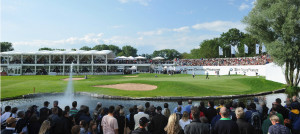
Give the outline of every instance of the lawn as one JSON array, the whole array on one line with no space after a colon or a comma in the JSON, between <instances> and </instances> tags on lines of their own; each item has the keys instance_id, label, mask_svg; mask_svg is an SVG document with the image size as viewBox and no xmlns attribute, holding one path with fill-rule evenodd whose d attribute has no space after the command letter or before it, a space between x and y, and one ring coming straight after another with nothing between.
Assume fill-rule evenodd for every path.
<instances>
[{"instance_id":1,"label":"lawn","mask_svg":"<svg viewBox=\"0 0 300 134\"><path fill-rule=\"evenodd\" d=\"M138 77L122 77L125 75L93 76L88 76L88 79L73 81L73 87L76 92L89 92L101 94L120 96L143 97L168 96L214 96L227 95L248 94L274 90L284 88L283 84L278 83L266 80L264 77L259 78L247 76L224 76L218 77L214 76L210 76L210 79L205 79L205 76L197 76L193 79L191 75L182 74L172 75L159 74L156 79L155 74L138 74ZM68 76L1 76L1 98L8 98L22 95L32 93L34 88L36 93L62 92L66 89L68 81L63 81L60 79L68 78ZM155 85L159 88L151 91L126 91L117 89L93 87L95 85L121 84L119 83L139 83ZM73 76L82 78L85 76Z\"/></svg>"}]
</instances>

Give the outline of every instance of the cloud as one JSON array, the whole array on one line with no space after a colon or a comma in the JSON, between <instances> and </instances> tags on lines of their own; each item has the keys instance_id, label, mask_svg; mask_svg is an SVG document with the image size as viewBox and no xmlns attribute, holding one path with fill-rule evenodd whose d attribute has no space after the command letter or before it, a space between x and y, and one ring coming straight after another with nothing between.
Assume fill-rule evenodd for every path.
<instances>
[{"instance_id":1,"label":"cloud","mask_svg":"<svg viewBox=\"0 0 300 134\"><path fill-rule=\"evenodd\" d=\"M242 31L244 31L245 25L240 22L223 21L215 21L211 22L208 22L196 24L192 26L193 29L198 30L205 30L219 32L225 32L232 28L236 28Z\"/></svg>"},{"instance_id":2,"label":"cloud","mask_svg":"<svg viewBox=\"0 0 300 134\"><path fill-rule=\"evenodd\" d=\"M20 50L24 50L24 48L31 48L32 51L32 48L38 49L41 47L60 48L64 47L63 48L67 49L71 48L72 45L77 45L81 44L82 47L83 45L82 44L94 44L94 45L98 44L103 43L102 37L103 35L103 33L93 34L95 33L92 33L85 35L82 37L70 37L66 39L56 40L39 40L27 41L13 42L14 47L18 48L16 49L20 48Z\"/></svg>"},{"instance_id":3,"label":"cloud","mask_svg":"<svg viewBox=\"0 0 300 134\"><path fill-rule=\"evenodd\" d=\"M124 26L122 25L114 25L116 26L112 26L112 28L117 29L122 28Z\"/></svg>"},{"instance_id":4,"label":"cloud","mask_svg":"<svg viewBox=\"0 0 300 134\"><path fill-rule=\"evenodd\" d=\"M151 0L119 0L119 2L123 4L131 2L135 2L141 4L139 5L148 6Z\"/></svg>"},{"instance_id":5,"label":"cloud","mask_svg":"<svg viewBox=\"0 0 300 134\"><path fill-rule=\"evenodd\" d=\"M173 31L178 32L188 32L189 31L189 27L187 26L183 26L185 27L175 28L174 27Z\"/></svg>"},{"instance_id":6,"label":"cloud","mask_svg":"<svg viewBox=\"0 0 300 134\"><path fill-rule=\"evenodd\" d=\"M239 10L241 11L249 8L251 7L247 4L243 3L239 6Z\"/></svg>"},{"instance_id":7,"label":"cloud","mask_svg":"<svg viewBox=\"0 0 300 134\"><path fill-rule=\"evenodd\" d=\"M169 29L157 29L159 30L149 31L143 32L139 32L136 34L147 36L160 35L164 33L165 31L169 31Z\"/></svg>"}]
</instances>

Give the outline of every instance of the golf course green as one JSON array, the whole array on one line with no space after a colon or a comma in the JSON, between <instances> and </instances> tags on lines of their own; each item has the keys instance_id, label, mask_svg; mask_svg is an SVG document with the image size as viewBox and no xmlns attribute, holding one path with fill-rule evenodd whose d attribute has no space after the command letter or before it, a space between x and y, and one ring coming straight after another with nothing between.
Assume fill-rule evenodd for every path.
<instances>
[{"instance_id":1,"label":"golf course green","mask_svg":"<svg viewBox=\"0 0 300 134\"><path fill-rule=\"evenodd\" d=\"M238 75L234 76L224 76L218 77L214 76L210 76L210 79L205 79L205 75L197 75L194 79L191 75L183 74L169 75L163 74L159 74L155 77L156 74L138 74L134 75L92 75L85 79L73 81L74 92L89 92L93 93L117 96L144 97L169 96L215 96L228 95L249 94L275 90L284 88L284 85L276 82L266 80L264 77L242 76ZM1 99L15 97L32 93L46 93L63 92L67 87L68 81L61 80L69 77L67 76L52 76L46 75L42 76L36 75L38 76L1 76ZM156 86L158 87L154 90L146 91L129 91L110 88L93 87L97 85L103 85L120 84L122 83L133 83L148 84ZM84 78L84 76L73 76L73 78ZM125 76L133 76L131 77L123 77Z\"/></svg>"}]
</instances>

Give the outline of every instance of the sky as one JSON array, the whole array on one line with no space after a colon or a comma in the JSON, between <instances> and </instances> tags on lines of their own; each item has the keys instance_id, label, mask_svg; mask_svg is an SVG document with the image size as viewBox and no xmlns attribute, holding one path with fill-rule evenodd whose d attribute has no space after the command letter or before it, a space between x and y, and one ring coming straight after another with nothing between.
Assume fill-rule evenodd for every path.
<instances>
[{"instance_id":1,"label":"sky","mask_svg":"<svg viewBox=\"0 0 300 134\"><path fill-rule=\"evenodd\" d=\"M42 47L46 47L71 50L73 48L78 49L84 46L94 47L99 44L112 44L121 47L126 45L130 45L138 49L138 54L152 54L154 50L171 49L175 49L181 53L185 52L189 53L191 49L198 48L202 41L220 36L223 32L227 32L230 28L236 28L244 32L246 25L240 21L248 14L254 6L255 0L45 0L41 1L33 0L1 0L1 28L0 42L12 42L15 50L23 52L28 51L36 51Z\"/></svg>"}]
</instances>

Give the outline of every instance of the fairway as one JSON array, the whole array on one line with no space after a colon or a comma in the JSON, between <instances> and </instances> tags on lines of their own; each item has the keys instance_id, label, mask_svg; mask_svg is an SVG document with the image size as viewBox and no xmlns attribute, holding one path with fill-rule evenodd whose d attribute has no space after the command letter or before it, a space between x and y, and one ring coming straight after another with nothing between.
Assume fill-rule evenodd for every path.
<instances>
[{"instance_id":1,"label":"fairway","mask_svg":"<svg viewBox=\"0 0 300 134\"><path fill-rule=\"evenodd\" d=\"M249 94L275 90L284 88L283 84L265 80L264 76L260 78L247 76L224 76L218 77L214 76L210 76L210 79L205 79L205 76L201 76L197 75L194 79L192 75L182 74L173 75L159 74L155 78L155 74L138 74L138 78L136 75L125 75L128 76L135 76L133 77L124 77L124 75L112 75L88 76L88 79L79 80L73 81L73 85L75 92L89 92L93 93L117 96L144 97L171 96L215 96L228 95ZM67 76L49 76L1 76L1 98L8 98L33 93L35 87L35 93L43 93L64 92L67 86L68 81L61 80L69 77ZM123 83L131 83L148 84L157 86L156 90L144 91L130 91L101 87L93 87L97 85L102 85L121 84ZM84 78L84 76L72 76L79 78Z\"/></svg>"}]
</instances>

